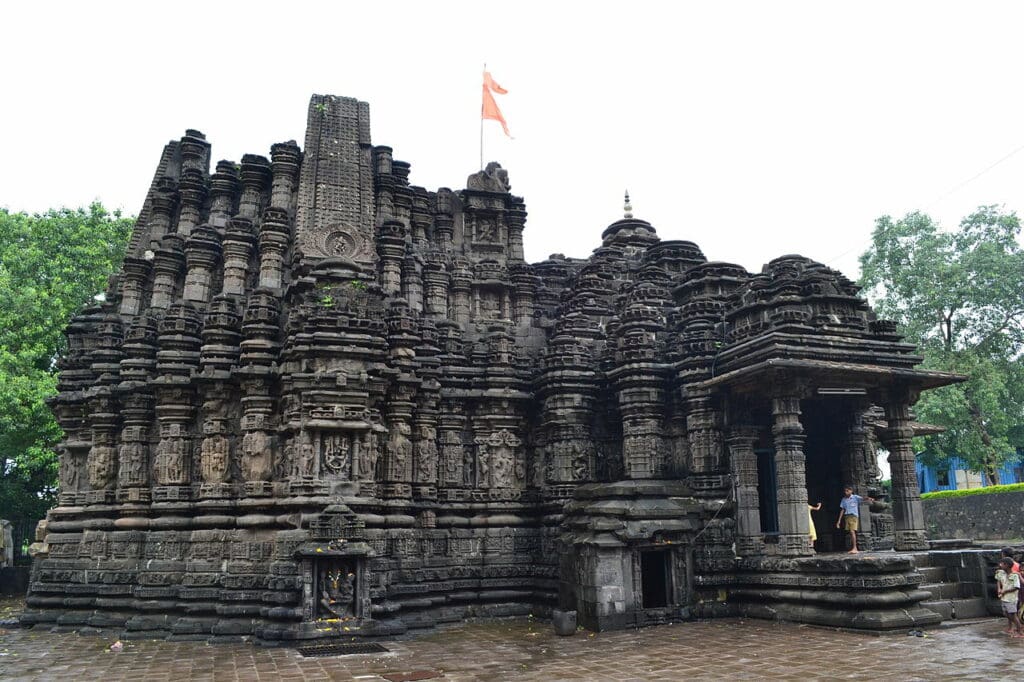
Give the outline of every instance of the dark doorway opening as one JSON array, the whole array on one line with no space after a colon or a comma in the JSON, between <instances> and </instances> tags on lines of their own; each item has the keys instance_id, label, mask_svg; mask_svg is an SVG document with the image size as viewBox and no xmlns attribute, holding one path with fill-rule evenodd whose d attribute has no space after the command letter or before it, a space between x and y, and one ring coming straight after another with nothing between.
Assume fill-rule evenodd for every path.
<instances>
[{"instance_id":1,"label":"dark doorway opening","mask_svg":"<svg viewBox=\"0 0 1024 682\"><path fill-rule=\"evenodd\" d=\"M820 552L844 551L846 536L842 530L835 529L834 521L838 513L838 501L842 497L844 484L853 482L842 480L850 475L851 462L845 462L846 435L853 406L845 400L833 397L816 400L803 401L801 421L805 430L805 477L809 504L823 503L823 511L811 513L819 536L813 547Z\"/></svg>"},{"instance_id":2,"label":"dark doorway opening","mask_svg":"<svg viewBox=\"0 0 1024 682\"><path fill-rule=\"evenodd\" d=\"M777 496L777 480L774 449L755 449L757 461L759 508L762 532L774 534L779 533Z\"/></svg>"},{"instance_id":3,"label":"dark doorway opening","mask_svg":"<svg viewBox=\"0 0 1024 682\"><path fill-rule=\"evenodd\" d=\"M648 550L640 552L640 563L642 598L642 608L662 608L670 605L672 592L670 562L670 555L668 550Z\"/></svg>"}]
</instances>

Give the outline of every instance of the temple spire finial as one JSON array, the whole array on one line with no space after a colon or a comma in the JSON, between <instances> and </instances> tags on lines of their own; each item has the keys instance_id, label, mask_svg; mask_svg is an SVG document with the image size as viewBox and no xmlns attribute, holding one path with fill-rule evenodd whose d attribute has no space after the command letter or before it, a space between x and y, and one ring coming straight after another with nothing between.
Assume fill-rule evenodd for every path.
<instances>
[{"instance_id":1,"label":"temple spire finial","mask_svg":"<svg viewBox=\"0 0 1024 682\"><path fill-rule=\"evenodd\" d=\"M632 207L630 202L630 198L628 190L626 189L624 199L624 218L629 219L633 217L632 211Z\"/></svg>"}]
</instances>

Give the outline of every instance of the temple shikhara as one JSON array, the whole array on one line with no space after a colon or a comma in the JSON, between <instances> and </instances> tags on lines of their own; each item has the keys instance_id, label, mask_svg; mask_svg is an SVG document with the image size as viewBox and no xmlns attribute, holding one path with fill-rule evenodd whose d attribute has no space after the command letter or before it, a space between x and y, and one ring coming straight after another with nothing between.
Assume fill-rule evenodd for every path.
<instances>
[{"instance_id":1,"label":"temple shikhara","mask_svg":"<svg viewBox=\"0 0 1024 682\"><path fill-rule=\"evenodd\" d=\"M758 272L707 259L694 242L660 239L652 225L630 214L595 232L590 257L524 261L526 207L497 163L469 176L462 190L410 185L410 166L370 140L369 106L353 99L318 95L309 104L305 144L275 143L268 154L214 163L205 135L192 129L164 148L120 272L111 278L105 298L72 319L54 409L62 429L59 502L42 529L23 623L114 628L145 637L250 635L266 642L391 634L474 616L574 611L586 629L622 628L700 617L743 615L870 629L937 623L908 552L928 548L910 438L922 429L910 411L920 392L961 378L914 368L921 361L889 321L877 319L851 280L821 264L793 254L772 259ZM887 449L892 473L891 500L862 504L860 548L897 551L851 557L833 520L844 484L881 499L876 452ZM807 502L826 501L812 547Z\"/></svg>"}]
</instances>

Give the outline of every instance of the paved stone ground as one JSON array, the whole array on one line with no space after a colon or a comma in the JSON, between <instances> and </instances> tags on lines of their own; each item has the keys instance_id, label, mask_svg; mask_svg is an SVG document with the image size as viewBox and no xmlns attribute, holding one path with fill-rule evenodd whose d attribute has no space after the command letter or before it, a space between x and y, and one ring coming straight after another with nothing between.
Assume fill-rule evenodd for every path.
<instances>
[{"instance_id":1,"label":"paved stone ground","mask_svg":"<svg viewBox=\"0 0 1024 682\"><path fill-rule=\"evenodd\" d=\"M198 642L127 641L120 654L107 651L111 637L18 630L0 630L0 680L146 681L337 680L408 682L415 680L606 680L775 679L792 680L837 679L901 680L980 679L1012 675L1024 658L1024 640L1011 640L1001 633L1002 623L995 618L975 624L930 632L923 638L901 635L875 636L797 625L733 619L662 626L635 631L591 634L583 632L569 638L556 637L547 623L518 619L463 624L402 641L384 643L391 653L325 658L304 658L292 649L259 647L247 643L210 645Z\"/></svg>"}]
</instances>

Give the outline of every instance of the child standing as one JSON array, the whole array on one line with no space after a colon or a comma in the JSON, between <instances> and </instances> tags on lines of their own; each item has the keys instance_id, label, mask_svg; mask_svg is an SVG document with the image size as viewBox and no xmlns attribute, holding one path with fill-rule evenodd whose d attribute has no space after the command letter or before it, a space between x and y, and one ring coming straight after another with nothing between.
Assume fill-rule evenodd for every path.
<instances>
[{"instance_id":1,"label":"child standing","mask_svg":"<svg viewBox=\"0 0 1024 682\"><path fill-rule=\"evenodd\" d=\"M1010 547L1004 547L1001 551L1001 558L1007 558L1011 560L1012 564L1011 572L1020 575L1020 564L1014 560L1014 550ZM1019 590L1017 603L1018 609L1018 617L1021 617L1021 610L1024 609L1024 597Z\"/></svg>"},{"instance_id":2,"label":"child standing","mask_svg":"<svg viewBox=\"0 0 1024 682\"><path fill-rule=\"evenodd\" d=\"M857 532L859 528L859 506L863 499L873 503L875 498L867 497L862 497L853 493L853 488L847 485L844 489L844 496L840 502L840 509L839 516L836 523L836 528L839 529L845 517L845 530L851 534L852 547L848 553L858 553L857 538Z\"/></svg>"},{"instance_id":3,"label":"child standing","mask_svg":"<svg viewBox=\"0 0 1024 682\"><path fill-rule=\"evenodd\" d=\"M816 505L812 505L808 504L809 528L809 535L812 548L817 538L815 523L811 512L820 510L823 504L819 501Z\"/></svg>"},{"instance_id":4,"label":"child standing","mask_svg":"<svg viewBox=\"0 0 1024 682\"><path fill-rule=\"evenodd\" d=\"M1017 601L1021 585L1019 573L1012 572L1013 560L1009 558L1004 557L999 560L999 568L996 572L995 576L997 584L997 595L1000 600L1002 610L1008 621L1009 626L1006 632L1012 637L1019 638L1024 636L1024 628L1017 614Z\"/></svg>"}]
</instances>

